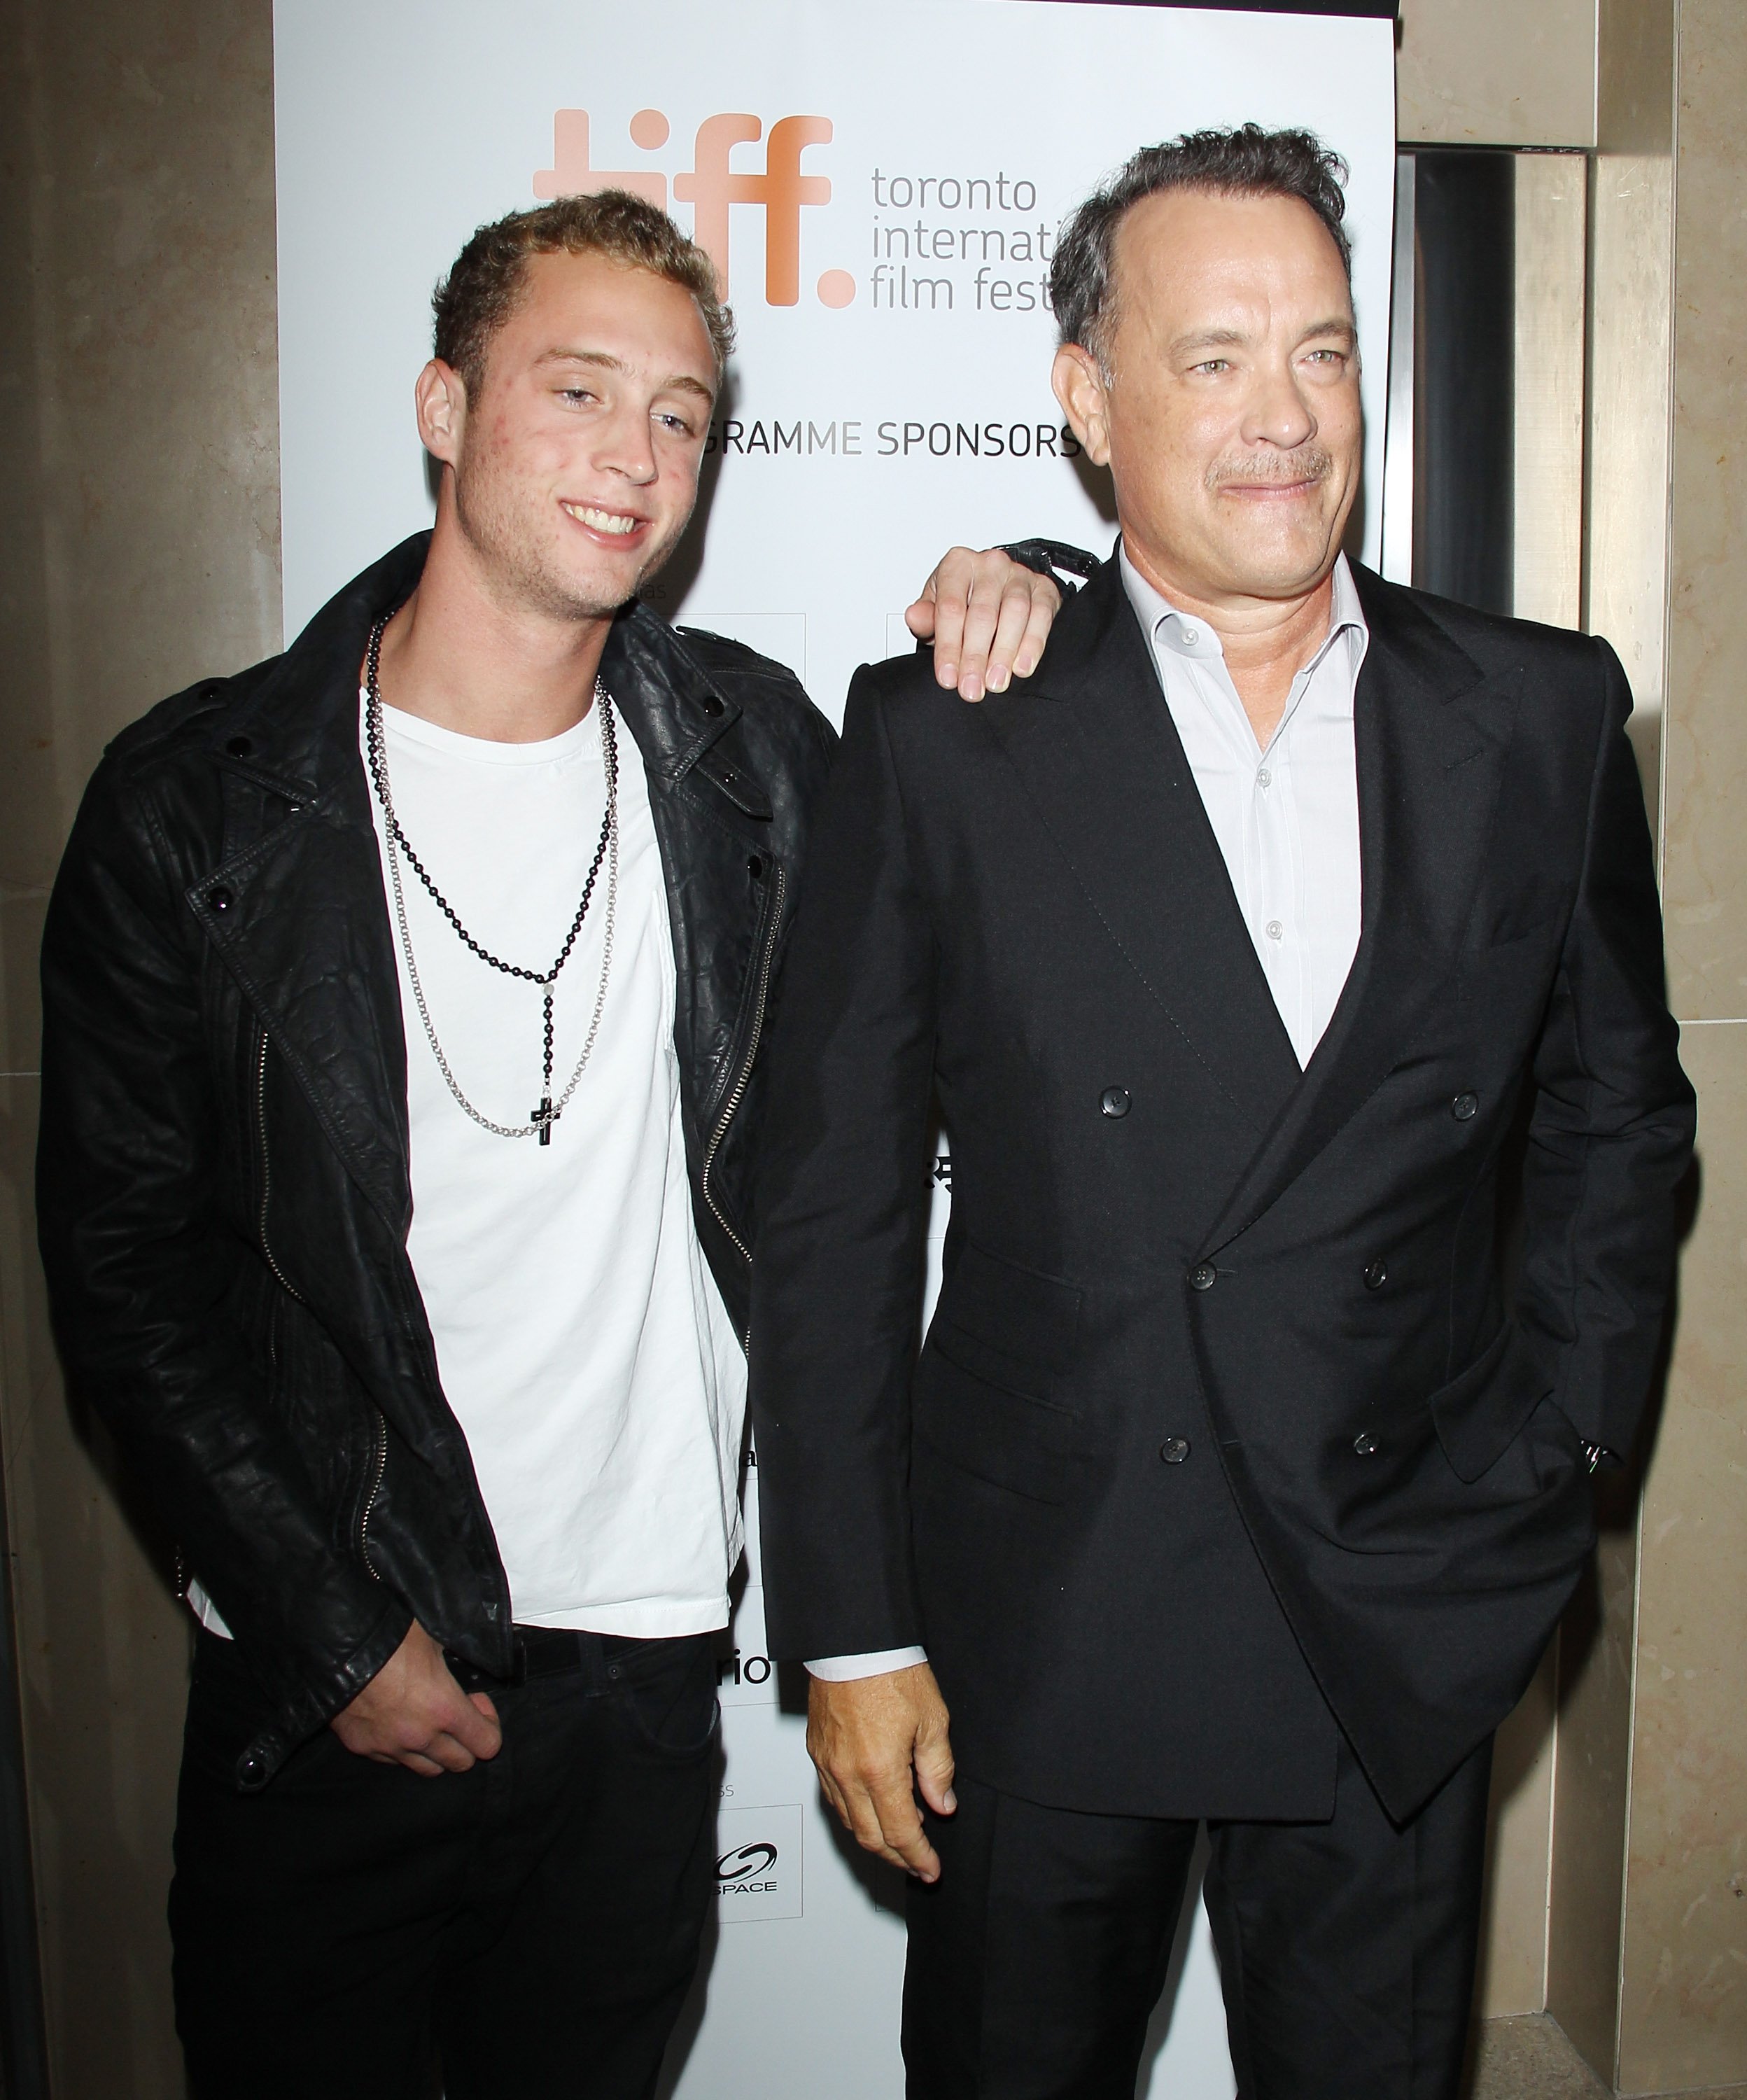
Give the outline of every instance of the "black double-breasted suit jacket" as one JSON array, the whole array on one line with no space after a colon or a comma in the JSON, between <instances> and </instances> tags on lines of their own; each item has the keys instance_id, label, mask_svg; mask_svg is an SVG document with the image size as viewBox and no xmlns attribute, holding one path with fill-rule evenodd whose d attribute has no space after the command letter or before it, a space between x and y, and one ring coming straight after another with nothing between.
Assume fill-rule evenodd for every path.
<instances>
[{"instance_id":1,"label":"black double-breasted suit jacket","mask_svg":"<svg viewBox=\"0 0 1747 2100\"><path fill-rule=\"evenodd\" d=\"M982 707L942 705L927 660L893 661L858 674L776 997L757 1210L752 1365L767 1610L774 1652L800 1658L925 1644L947 1697L961 1767L1000 1789L1060 1807L1137 1815L1309 1817L1328 1812L1338 1730L1396 1816L1417 1808L1520 1696L1592 1545L1586 1442L1629 1450L1651 1379L1674 1256L1674 1193L1690 1154L1694 1110L1664 998L1659 906L1620 666L1604 642L1469 611L1355 572L1371 638L1354 703L1364 894L1361 942L1335 1017L1302 1072L1271 997L1114 562L1065 610L1035 676ZM955 1190L941 1300L917 1358L932 1103L951 1132Z\"/></svg>"}]
</instances>

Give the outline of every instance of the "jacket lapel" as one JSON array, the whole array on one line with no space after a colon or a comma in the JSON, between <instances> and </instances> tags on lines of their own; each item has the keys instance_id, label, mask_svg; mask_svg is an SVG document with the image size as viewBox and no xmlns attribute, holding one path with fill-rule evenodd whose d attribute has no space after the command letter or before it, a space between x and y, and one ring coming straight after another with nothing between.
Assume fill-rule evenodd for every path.
<instances>
[{"instance_id":1,"label":"jacket lapel","mask_svg":"<svg viewBox=\"0 0 1747 2100\"><path fill-rule=\"evenodd\" d=\"M213 757L226 783L227 849L223 864L187 889L188 906L253 1005L274 1049L289 1065L355 1180L397 1236L404 1236L411 1215L405 1045L395 955L368 788L358 748L358 682L365 643L373 620L409 594L421 570L429 535L419 535L394 550L326 606L216 735ZM268 799L265 829L258 814L262 790Z\"/></svg>"},{"instance_id":2,"label":"jacket lapel","mask_svg":"<svg viewBox=\"0 0 1747 2100\"><path fill-rule=\"evenodd\" d=\"M1260 968L1142 635L1113 558L1065 611L1031 687L985 704L984 714L1092 911L1155 1004L1163 1025L1175 1030L1260 1139L1298 1083L1300 1070Z\"/></svg>"},{"instance_id":3,"label":"jacket lapel","mask_svg":"<svg viewBox=\"0 0 1747 2100\"><path fill-rule=\"evenodd\" d=\"M1506 753L1513 733L1518 697L1514 677L1490 680L1405 591L1354 567L1370 638L1354 702L1362 880L1361 935L1350 975L1328 1030L1204 1244L1209 1255L1243 1231L1271 1205L1381 1084L1412 1032L1449 991L1450 973L1476 893Z\"/></svg>"}]
</instances>

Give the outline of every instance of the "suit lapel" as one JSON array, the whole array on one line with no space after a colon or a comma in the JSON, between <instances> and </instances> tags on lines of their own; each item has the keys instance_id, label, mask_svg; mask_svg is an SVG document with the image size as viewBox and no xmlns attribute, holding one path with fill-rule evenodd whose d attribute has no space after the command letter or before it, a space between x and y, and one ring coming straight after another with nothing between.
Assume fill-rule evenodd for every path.
<instances>
[{"instance_id":1,"label":"suit lapel","mask_svg":"<svg viewBox=\"0 0 1747 2100\"><path fill-rule=\"evenodd\" d=\"M984 714L1090 908L1158 1010L1260 1139L1299 1082L1299 1069L1260 965L1138 624L1112 559L1062 614L1048 655L1028 691L985 704Z\"/></svg>"},{"instance_id":2,"label":"suit lapel","mask_svg":"<svg viewBox=\"0 0 1747 2100\"><path fill-rule=\"evenodd\" d=\"M1284 1105L1204 1244L1210 1255L1244 1230L1276 1200L1387 1077L1404 1042L1449 990L1450 970L1476 893L1506 752L1514 729L1517 698L1514 677L1491 681L1404 591L1355 567L1370 638L1355 699L1355 726L1363 896L1361 939L1341 1000L1298 1087Z\"/></svg>"}]
</instances>

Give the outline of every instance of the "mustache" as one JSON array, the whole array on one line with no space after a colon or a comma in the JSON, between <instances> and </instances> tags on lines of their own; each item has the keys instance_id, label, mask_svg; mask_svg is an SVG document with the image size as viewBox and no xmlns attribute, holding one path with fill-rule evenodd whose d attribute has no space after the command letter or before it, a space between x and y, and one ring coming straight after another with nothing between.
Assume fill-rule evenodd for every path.
<instances>
[{"instance_id":1,"label":"mustache","mask_svg":"<svg viewBox=\"0 0 1747 2100\"><path fill-rule=\"evenodd\" d=\"M1335 467L1331 454L1317 445L1306 445L1288 452L1217 461L1207 470L1207 486L1214 492L1229 483L1289 485L1307 482L1321 483L1330 479Z\"/></svg>"}]
</instances>

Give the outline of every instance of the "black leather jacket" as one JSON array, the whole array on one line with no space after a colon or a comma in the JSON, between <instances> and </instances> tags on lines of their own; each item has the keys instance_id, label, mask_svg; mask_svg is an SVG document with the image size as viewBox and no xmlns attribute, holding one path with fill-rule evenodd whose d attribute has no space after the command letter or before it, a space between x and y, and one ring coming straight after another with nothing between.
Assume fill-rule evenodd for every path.
<instances>
[{"instance_id":1,"label":"black leather jacket","mask_svg":"<svg viewBox=\"0 0 1747 2100\"><path fill-rule=\"evenodd\" d=\"M260 1678L259 1726L236 1749L237 1785L255 1789L370 1679L417 1618L448 1649L501 1677L513 1668L508 1586L462 1432L442 1392L430 1327L405 1249L410 1215L405 1038L369 792L358 751L359 668L371 623L415 586L428 540L419 535L355 580L280 658L170 698L115 740L87 791L52 897L43 951L45 1028L38 1193L42 1250L62 1350L74 1385L109 1426ZM758 1050L773 971L787 930L807 817L836 740L789 673L732 642L673 628L636 605L613 626L602 673L645 762L668 893L677 973L676 1037L696 1227L729 1309L743 1332L748 1306L748 1149L759 1110Z\"/></svg>"}]
</instances>

